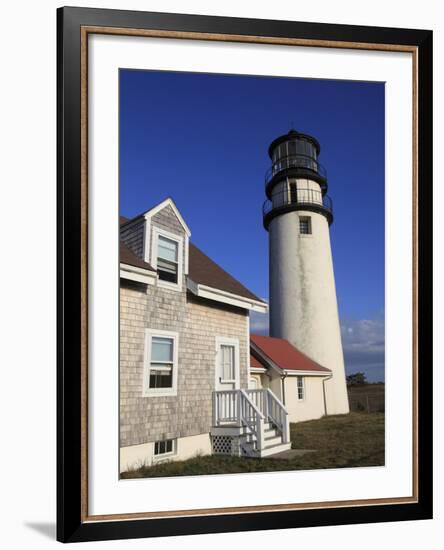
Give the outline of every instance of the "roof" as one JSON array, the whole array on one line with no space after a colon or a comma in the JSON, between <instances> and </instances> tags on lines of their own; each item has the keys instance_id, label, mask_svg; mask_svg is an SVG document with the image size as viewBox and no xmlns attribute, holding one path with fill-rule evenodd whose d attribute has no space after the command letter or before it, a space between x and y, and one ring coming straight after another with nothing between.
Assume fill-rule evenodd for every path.
<instances>
[{"instance_id":1,"label":"roof","mask_svg":"<svg viewBox=\"0 0 444 550\"><path fill-rule=\"evenodd\" d=\"M328 373L332 371L320 365L300 351L294 346L284 339L266 336L252 335L249 336L251 343L268 359L282 370L297 371L304 371L323 372ZM262 363L262 358L257 361L263 366L270 366Z\"/></svg>"},{"instance_id":2,"label":"roof","mask_svg":"<svg viewBox=\"0 0 444 550\"><path fill-rule=\"evenodd\" d=\"M121 263L148 270L155 271L153 267L148 263L141 259L136 255L120 240L120 263Z\"/></svg>"},{"instance_id":3,"label":"roof","mask_svg":"<svg viewBox=\"0 0 444 550\"><path fill-rule=\"evenodd\" d=\"M250 367L256 369L264 369L266 368L262 363L261 364L257 358L250 354Z\"/></svg>"},{"instance_id":4,"label":"roof","mask_svg":"<svg viewBox=\"0 0 444 550\"><path fill-rule=\"evenodd\" d=\"M198 248L190 242L189 247L189 277L193 282L221 290L250 299L264 303L266 303L259 298L223 269L206 255Z\"/></svg>"},{"instance_id":5,"label":"roof","mask_svg":"<svg viewBox=\"0 0 444 550\"><path fill-rule=\"evenodd\" d=\"M195 283L228 292L248 299L257 301L262 303L266 303L251 292L243 285L212 260L190 241L189 246L189 278ZM154 270L150 265L136 256L121 242L121 262L126 263L147 269ZM132 220L120 215L120 224L123 225ZM124 251L125 257L122 253L122 245L126 250ZM129 259L133 262L139 263L130 263Z\"/></svg>"}]
</instances>

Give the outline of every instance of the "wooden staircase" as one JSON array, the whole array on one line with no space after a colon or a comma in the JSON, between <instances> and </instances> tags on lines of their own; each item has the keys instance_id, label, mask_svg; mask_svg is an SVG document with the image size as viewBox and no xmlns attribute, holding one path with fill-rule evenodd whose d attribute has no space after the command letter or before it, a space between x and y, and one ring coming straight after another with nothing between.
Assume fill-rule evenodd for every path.
<instances>
[{"instance_id":1,"label":"wooden staircase","mask_svg":"<svg viewBox=\"0 0 444 550\"><path fill-rule=\"evenodd\" d=\"M219 443L222 437L227 439L224 445L213 445L214 453L221 452L238 456L261 457L271 456L291 448L288 414L287 410L269 388L260 390L233 390L217 391L213 393L213 426L211 432L212 437Z\"/></svg>"}]
</instances>

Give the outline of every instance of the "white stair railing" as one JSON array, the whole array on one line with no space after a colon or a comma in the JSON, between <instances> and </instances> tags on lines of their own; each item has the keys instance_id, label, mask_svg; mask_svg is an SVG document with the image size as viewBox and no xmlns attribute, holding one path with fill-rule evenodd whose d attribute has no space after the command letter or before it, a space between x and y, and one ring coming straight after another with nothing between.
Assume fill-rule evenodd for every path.
<instances>
[{"instance_id":1,"label":"white stair railing","mask_svg":"<svg viewBox=\"0 0 444 550\"><path fill-rule=\"evenodd\" d=\"M290 443L289 417L286 408L270 389L242 390L237 389L217 391L213 393L213 426L229 425L241 427L246 425L256 442L256 450L262 450L264 443L264 431L266 422L272 423L280 434L282 438L282 443Z\"/></svg>"},{"instance_id":2,"label":"white stair railing","mask_svg":"<svg viewBox=\"0 0 444 550\"><path fill-rule=\"evenodd\" d=\"M268 402L267 391L263 389L249 389L245 391L249 398L262 413L267 420L268 416Z\"/></svg>"},{"instance_id":3,"label":"white stair railing","mask_svg":"<svg viewBox=\"0 0 444 550\"><path fill-rule=\"evenodd\" d=\"M240 410L242 423L245 424L256 439L256 449L260 451L263 447L264 439L264 426L265 418L259 409L249 398L245 390L240 390Z\"/></svg>"},{"instance_id":4,"label":"white stair railing","mask_svg":"<svg viewBox=\"0 0 444 550\"><path fill-rule=\"evenodd\" d=\"M290 438L289 419L288 412L283 404L269 388L266 391L267 409L268 417L274 425L275 425L282 435L282 443L290 443Z\"/></svg>"},{"instance_id":5,"label":"white stair railing","mask_svg":"<svg viewBox=\"0 0 444 550\"><path fill-rule=\"evenodd\" d=\"M246 390L246 393L264 415L267 423L269 421L274 424L281 435L283 443L287 443L290 441L288 412L283 404L269 388L265 389L256 389Z\"/></svg>"},{"instance_id":6,"label":"white stair railing","mask_svg":"<svg viewBox=\"0 0 444 550\"><path fill-rule=\"evenodd\" d=\"M252 442L255 442L256 450L262 450L264 439L264 427L265 417L260 410L249 397L244 390L222 390L213 393L213 422L214 426L236 426L240 427L244 426L248 428L248 432L253 436Z\"/></svg>"}]
</instances>

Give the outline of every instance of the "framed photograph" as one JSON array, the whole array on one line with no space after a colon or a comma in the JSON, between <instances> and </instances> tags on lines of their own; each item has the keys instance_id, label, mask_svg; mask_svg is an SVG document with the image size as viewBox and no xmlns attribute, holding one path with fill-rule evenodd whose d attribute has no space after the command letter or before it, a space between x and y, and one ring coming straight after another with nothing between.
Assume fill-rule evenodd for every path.
<instances>
[{"instance_id":1,"label":"framed photograph","mask_svg":"<svg viewBox=\"0 0 444 550\"><path fill-rule=\"evenodd\" d=\"M58 9L58 540L67 542L422 519L432 518L432 31L79 8Z\"/></svg>"}]
</instances>

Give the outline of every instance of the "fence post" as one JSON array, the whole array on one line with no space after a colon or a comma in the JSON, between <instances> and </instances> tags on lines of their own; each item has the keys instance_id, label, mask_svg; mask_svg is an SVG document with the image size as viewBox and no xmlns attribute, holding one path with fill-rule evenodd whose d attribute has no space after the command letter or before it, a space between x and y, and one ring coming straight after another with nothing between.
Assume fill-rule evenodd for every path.
<instances>
[{"instance_id":1,"label":"fence post","mask_svg":"<svg viewBox=\"0 0 444 550\"><path fill-rule=\"evenodd\" d=\"M366 394L367 411L369 413L370 413L369 398L368 394Z\"/></svg>"}]
</instances>

